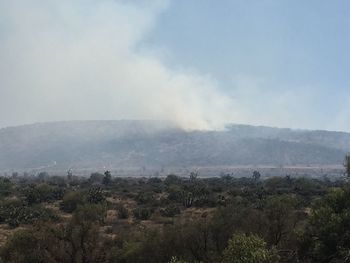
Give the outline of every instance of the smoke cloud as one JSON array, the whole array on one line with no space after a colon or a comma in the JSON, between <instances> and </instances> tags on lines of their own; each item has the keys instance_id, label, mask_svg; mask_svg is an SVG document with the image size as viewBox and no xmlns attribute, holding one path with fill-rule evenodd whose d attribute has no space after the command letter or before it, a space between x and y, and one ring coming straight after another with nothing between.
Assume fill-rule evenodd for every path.
<instances>
[{"instance_id":1,"label":"smoke cloud","mask_svg":"<svg viewBox=\"0 0 350 263\"><path fill-rule=\"evenodd\" d=\"M125 1L103 0L95 1L47 0L43 1L12 0L0 1L0 126L14 125L33 122L84 119L164 119L171 120L188 129L213 129L222 128L225 123L235 120L239 114L232 99L220 93L214 79L189 70L174 70L169 68L152 52L144 52L139 47L143 40L155 25L158 16L167 6L167 1Z\"/></svg>"}]
</instances>

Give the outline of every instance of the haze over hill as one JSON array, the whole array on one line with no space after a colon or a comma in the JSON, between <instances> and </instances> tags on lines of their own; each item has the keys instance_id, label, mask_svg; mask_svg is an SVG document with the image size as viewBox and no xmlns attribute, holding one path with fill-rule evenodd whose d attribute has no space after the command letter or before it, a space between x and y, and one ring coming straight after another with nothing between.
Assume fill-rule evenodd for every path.
<instances>
[{"instance_id":1,"label":"haze over hill","mask_svg":"<svg viewBox=\"0 0 350 263\"><path fill-rule=\"evenodd\" d=\"M98 169L102 167L110 169L153 167L160 169L171 167L179 168L188 167L267 166L279 167L284 166L340 166L346 153L350 151L350 134L341 132L297 130L241 125L231 125L222 131L186 131L181 129L169 122L161 121L79 121L44 123L5 128L0 130L0 170L52 169L62 171L70 169Z\"/></svg>"}]
</instances>

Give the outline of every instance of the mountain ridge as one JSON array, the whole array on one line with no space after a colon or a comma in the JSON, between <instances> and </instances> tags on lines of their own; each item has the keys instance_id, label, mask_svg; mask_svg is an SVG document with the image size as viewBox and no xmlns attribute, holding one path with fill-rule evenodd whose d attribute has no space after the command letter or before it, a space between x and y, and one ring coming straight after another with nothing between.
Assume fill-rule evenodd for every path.
<instances>
[{"instance_id":1,"label":"mountain ridge","mask_svg":"<svg viewBox=\"0 0 350 263\"><path fill-rule=\"evenodd\" d=\"M71 167L77 168L98 167L147 167L234 166L246 165L251 166L261 165L280 166L308 166L341 165L344 157L350 150L350 133L316 130L297 130L264 126L253 126L241 124L229 124L225 130L219 131L185 131L169 121L159 121L117 120L115 121L75 121L40 123L4 128L0 129L0 170L17 169L28 169L36 167L54 166L58 169L65 170Z\"/></svg>"}]
</instances>

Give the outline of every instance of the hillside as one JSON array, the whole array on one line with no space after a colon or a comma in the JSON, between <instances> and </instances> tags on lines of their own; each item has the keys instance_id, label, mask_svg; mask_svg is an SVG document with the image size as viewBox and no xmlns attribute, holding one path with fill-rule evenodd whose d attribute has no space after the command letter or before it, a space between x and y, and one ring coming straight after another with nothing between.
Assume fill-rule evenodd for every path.
<instances>
[{"instance_id":1,"label":"hillside","mask_svg":"<svg viewBox=\"0 0 350 263\"><path fill-rule=\"evenodd\" d=\"M338 132L294 130L265 127L257 127L245 125L231 125L224 131L184 131L167 122L151 121L74 121L66 122L43 123L0 129L0 170L17 169L52 168L64 171L69 168L84 169L102 167L116 168L131 167L181 167L263 165L277 166L340 165L344 156L350 149L350 134Z\"/></svg>"}]
</instances>

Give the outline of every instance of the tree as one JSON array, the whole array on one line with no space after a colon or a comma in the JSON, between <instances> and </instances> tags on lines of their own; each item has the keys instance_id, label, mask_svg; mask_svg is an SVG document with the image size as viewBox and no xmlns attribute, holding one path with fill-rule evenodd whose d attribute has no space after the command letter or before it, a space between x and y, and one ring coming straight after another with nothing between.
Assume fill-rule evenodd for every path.
<instances>
[{"instance_id":1,"label":"tree","mask_svg":"<svg viewBox=\"0 0 350 263\"><path fill-rule=\"evenodd\" d=\"M27 202L30 205L37 203L45 202L51 200L55 199L55 190L57 190L45 183L34 186L32 186L26 189L24 194Z\"/></svg>"},{"instance_id":2,"label":"tree","mask_svg":"<svg viewBox=\"0 0 350 263\"><path fill-rule=\"evenodd\" d=\"M181 241L183 246L184 252L190 253L195 260L195 262L213 262L211 253L212 249L211 244L211 235L210 230L209 221L206 214L202 214L201 218L184 224L180 225L181 237Z\"/></svg>"},{"instance_id":3,"label":"tree","mask_svg":"<svg viewBox=\"0 0 350 263\"><path fill-rule=\"evenodd\" d=\"M92 184L101 184L103 183L104 175L105 174L97 173L93 173L90 175L89 182Z\"/></svg>"},{"instance_id":4,"label":"tree","mask_svg":"<svg viewBox=\"0 0 350 263\"><path fill-rule=\"evenodd\" d=\"M5 262L16 262L20 263L33 262L43 263L48 262L55 262L52 257L47 254L41 241L38 237L38 233L31 229L24 229L15 232L13 236L9 238L5 245L1 248L1 259Z\"/></svg>"},{"instance_id":5,"label":"tree","mask_svg":"<svg viewBox=\"0 0 350 263\"><path fill-rule=\"evenodd\" d=\"M223 254L223 263L267 263L278 262L278 256L274 252L267 249L266 244L264 240L255 235L234 234L232 238L229 240L228 245Z\"/></svg>"},{"instance_id":6,"label":"tree","mask_svg":"<svg viewBox=\"0 0 350 263\"><path fill-rule=\"evenodd\" d=\"M346 155L344 162L344 165L346 172L347 177L350 178L350 155Z\"/></svg>"},{"instance_id":7,"label":"tree","mask_svg":"<svg viewBox=\"0 0 350 263\"><path fill-rule=\"evenodd\" d=\"M71 181L73 177L73 173L71 169L70 168L67 172L67 180L70 182Z\"/></svg>"},{"instance_id":8,"label":"tree","mask_svg":"<svg viewBox=\"0 0 350 263\"><path fill-rule=\"evenodd\" d=\"M102 189L99 187L93 187L89 189L88 193L87 200L89 203L93 203L95 204L100 203L106 200L105 199Z\"/></svg>"},{"instance_id":9,"label":"tree","mask_svg":"<svg viewBox=\"0 0 350 263\"><path fill-rule=\"evenodd\" d=\"M194 197L192 192L183 190L181 193L182 202L183 206L187 208L191 207L194 201Z\"/></svg>"},{"instance_id":10,"label":"tree","mask_svg":"<svg viewBox=\"0 0 350 263\"><path fill-rule=\"evenodd\" d=\"M9 179L8 178L0 177L0 197L4 197L10 195L12 191L13 187L13 185Z\"/></svg>"},{"instance_id":11,"label":"tree","mask_svg":"<svg viewBox=\"0 0 350 263\"><path fill-rule=\"evenodd\" d=\"M44 181L49 178L49 174L46 172L40 172L38 175L38 177L40 181Z\"/></svg>"},{"instance_id":12,"label":"tree","mask_svg":"<svg viewBox=\"0 0 350 263\"><path fill-rule=\"evenodd\" d=\"M261 175L259 171L254 171L253 173L253 177L254 181L259 181L259 180L261 177Z\"/></svg>"},{"instance_id":13,"label":"tree","mask_svg":"<svg viewBox=\"0 0 350 263\"><path fill-rule=\"evenodd\" d=\"M289 236L295 227L297 220L295 209L297 203L295 198L286 195L277 196L269 197L266 202L265 213L267 219L268 239L269 244L276 246L287 236Z\"/></svg>"},{"instance_id":14,"label":"tree","mask_svg":"<svg viewBox=\"0 0 350 263\"><path fill-rule=\"evenodd\" d=\"M169 186L170 185L180 185L182 181L182 178L176 175L171 174L167 176L164 181L165 185Z\"/></svg>"},{"instance_id":15,"label":"tree","mask_svg":"<svg viewBox=\"0 0 350 263\"><path fill-rule=\"evenodd\" d=\"M105 171L103 179L103 184L107 186L108 185L110 185L112 181L111 172L107 170L108 171Z\"/></svg>"},{"instance_id":16,"label":"tree","mask_svg":"<svg viewBox=\"0 0 350 263\"><path fill-rule=\"evenodd\" d=\"M104 245L99 229L98 221L89 216L91 213L89 209L83 208L79 213L74 215L72 219L66 224L38 224L28 229L22 229L15 232L1 249L0 252L1 259L5 262L11 262L22 263L31 262L46 263L69 262L83 263L102 262L110 262L105 257Z\"/></svg>"},{"instance_id":17,"label":"tree","mask_svg":"<svg viewBox=\"0 0 350 263\"><path fill-rule=\"evenodd\" d=\"M199 173L196 171L195 172L191 172L190 175L190 181L193 182L198 178Z\"/></svg>"},{"instance_id":18,"label":"tree","mask_svg":"<svg viewBox=\"0 0 350 263\"><path fill-rule=\"evenodd\" d=\"M312 211L310 219L305 231L301 237L299 252L302 260L310 260L307 262L348 262L350 238L350 188L348 187L344 189L337 188L333 190L316 204Z\"/></svg>"}]
</instances>

